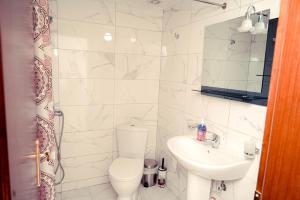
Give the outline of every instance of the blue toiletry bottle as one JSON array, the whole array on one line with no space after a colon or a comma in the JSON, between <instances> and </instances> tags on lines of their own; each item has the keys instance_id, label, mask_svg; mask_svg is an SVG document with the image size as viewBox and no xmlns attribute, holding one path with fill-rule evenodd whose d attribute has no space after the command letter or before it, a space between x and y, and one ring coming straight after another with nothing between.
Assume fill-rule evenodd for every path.
<instances>
[{"instance_id":1,"label":"blue toiletry bottle","mask_svg":"<svg viewBox=\"0 0 300 200\"><path fill-rule=\"evenodd\" d=\"M201 141L205 141L207 128L206 127L205 122L204 124L204 120L203 119L199 125L198 124L197 131L197 140Z\"/></svg>"}]
</instances>

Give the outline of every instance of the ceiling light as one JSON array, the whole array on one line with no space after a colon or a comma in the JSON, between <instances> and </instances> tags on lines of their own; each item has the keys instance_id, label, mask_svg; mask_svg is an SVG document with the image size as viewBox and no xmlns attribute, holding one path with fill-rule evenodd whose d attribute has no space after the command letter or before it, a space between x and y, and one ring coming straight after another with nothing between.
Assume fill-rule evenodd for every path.
<instances>
[{"instance_id":1,"label":"ceiling light","mask_svg":"<svg viewBox=\"0 0 300 200\"><path fill-rule=\"evenodd\" d=\"M132 43L135 43L137 39L135 37L131 37L130 40Z\"/></svg>"},{"instance_id":2,"label":"ceiling light","mask_svg":"<svg viewBox=\"0 0 300 200\"><path fill-rule=\"evenodd\" d=\"M105 33L104 36L104 40L107 41L111 41L112 39L112 34L110 33Z\"/></svg>"}]
</instances>

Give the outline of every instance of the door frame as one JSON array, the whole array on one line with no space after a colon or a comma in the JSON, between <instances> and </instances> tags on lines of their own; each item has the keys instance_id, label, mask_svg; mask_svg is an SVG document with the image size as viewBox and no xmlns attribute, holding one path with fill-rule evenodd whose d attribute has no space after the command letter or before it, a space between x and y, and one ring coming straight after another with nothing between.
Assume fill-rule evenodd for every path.
<instances>
[{"instance_id":1,"label":"door frame","mask_svg":"<svg viewBox=\"0 0 300 200\"><path fill-rule=\"evenodd\" d=\"M0 199L6 200L10 200L11 199L10 192L10 178L9 174L8 155L8 150L7 141L6 128L5 109L4 88L3 74L2 57L1 34L0 36L0 162L0 181L1 185L0 190ZM0 32L1 33L1 29Z\"/></svg>"},{"instance_id":2,"label":"door frame","mask_svg":"<svg viewBox=\"0 0 300 200\"><path fill-rule=\"evenodd\" d=\"M33 61L34 55L33 26L32 0L0 0L0 42L1 53L0 70L0 142L0 164L0 199L8 200L12 199L16 200L29 199L39 199L40 191L36 184L37 168L38 159L34 159L36 154L36 109L34 87L34 65Z\"/></svg>"},{"instance_id":3,"label":"door frame","mask_svg":"<svg viewBox=\"0 0 300 200\"><path fill-rule=\"evenodd\" d=\"M296 152L300 153L300 81L300 52L300 0L281 0L280 14L277 31L271 82L265 127L261 159L256 191L254 198L256 200L276 200L287 199L300 200L300 195L296 193L300 192L300 158Z\"/></svg>"}]
</instances>

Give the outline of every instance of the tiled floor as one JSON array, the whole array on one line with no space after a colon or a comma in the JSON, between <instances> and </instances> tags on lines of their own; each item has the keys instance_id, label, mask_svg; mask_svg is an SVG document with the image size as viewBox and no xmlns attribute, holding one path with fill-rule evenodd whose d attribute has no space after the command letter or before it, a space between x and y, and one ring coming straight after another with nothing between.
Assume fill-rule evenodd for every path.
<instances>
[{"instance_id":1,"label":"tiled floor","mask_svg":"<svg viewBox=\"0 0 300 200\"><path fill-rule=\"evenodd\" d=\"M101 184L103 185L98 185L84 188L76 190L66 191L61 193L57 193L56 196L56 200L116 200L117 196L112 187L110 184ZM139 189L138 200L161 200L159 199L168 200L178 200L176 197L169 189L165 188L159 188L158 186L154 186L149 188L145 188L141 186Z\"/></svg>"}]
</instances>

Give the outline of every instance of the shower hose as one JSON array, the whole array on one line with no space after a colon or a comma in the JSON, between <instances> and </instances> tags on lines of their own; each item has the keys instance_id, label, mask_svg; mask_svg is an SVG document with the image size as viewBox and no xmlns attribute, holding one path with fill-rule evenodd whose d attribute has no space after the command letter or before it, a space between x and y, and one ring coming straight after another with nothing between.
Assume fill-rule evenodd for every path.
<instances>
[{"instance_id":1,"label":"shower hose","mask_svg":"<svg viewBox=\"0 0 300 200\"><path fill-rule=\"evenodd\" d=\"M55 172L55 176L60 168L62 174L60 178L57 182L54 183L54 185L58 185L58 184L62 183L63 180L65 176L65 172L63 167L61 163L61 145L63 133L64 127L64 114L63 112L59 110L55 110L54 113L54 115L59 117L59 137L58 139L55 133L54 136L57 149L57 160L58 162L54 172Z\"/></svg>"}]
</instances>

